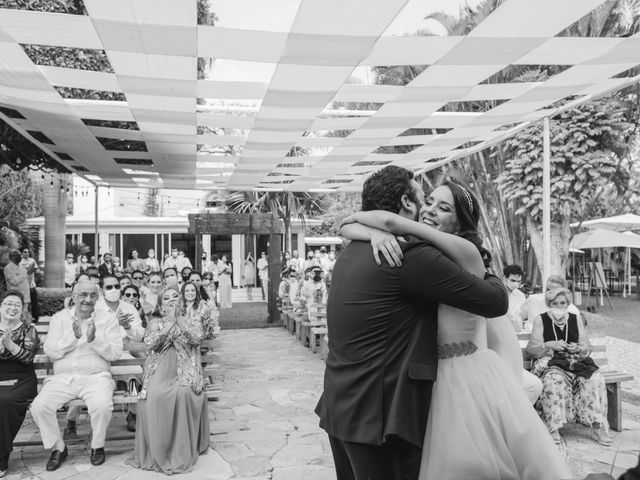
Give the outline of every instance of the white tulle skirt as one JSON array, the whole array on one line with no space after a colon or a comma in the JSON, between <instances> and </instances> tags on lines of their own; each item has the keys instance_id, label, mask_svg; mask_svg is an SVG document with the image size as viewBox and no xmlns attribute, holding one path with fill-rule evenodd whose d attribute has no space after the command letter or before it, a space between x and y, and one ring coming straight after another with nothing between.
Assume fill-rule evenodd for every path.
<instances>
[{"instance_id":1,"label":"white tulle skirt","mask_svg":"<svg viewBox=\"0 0 640 480\"><path fill-rule=\"evenodd\" d=\"M521 383L498 355L490 350L483 350L470 355L440 360L431 405L424 445L419 480L459 480L464 479L485 480L541 480L571 479L571 472L543 423L527 398Z\"/></svg>"}]
</instances>

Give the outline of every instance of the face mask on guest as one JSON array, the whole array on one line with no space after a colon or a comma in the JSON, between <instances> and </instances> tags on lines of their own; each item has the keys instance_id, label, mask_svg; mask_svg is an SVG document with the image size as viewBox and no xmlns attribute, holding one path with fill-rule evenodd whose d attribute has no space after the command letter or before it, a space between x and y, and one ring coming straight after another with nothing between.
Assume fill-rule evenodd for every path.
<instances>
[{"instance_id":1,"label":"face mask on guest","mask_svg":"<svg viewBox=\"0 0 640 480\"><path fill-rule=\"evenodd\" d=\"M111 302L115 302L119 300L120 296L120 290L118 289L113 289L109 290L105 290L104 295L105 299Z\"/></svg>"},{"instance_id":2,"label":"face mask on guest","mask_svg":"<svg viewBox=\"0 0 640 480\"><path fill-rule=\"evenodd\" d=\"M550 310L551 316L557 320L561 320L562 319L567 315L568 311L568 309L551 307Z\"/></svg>"}]
</instances>

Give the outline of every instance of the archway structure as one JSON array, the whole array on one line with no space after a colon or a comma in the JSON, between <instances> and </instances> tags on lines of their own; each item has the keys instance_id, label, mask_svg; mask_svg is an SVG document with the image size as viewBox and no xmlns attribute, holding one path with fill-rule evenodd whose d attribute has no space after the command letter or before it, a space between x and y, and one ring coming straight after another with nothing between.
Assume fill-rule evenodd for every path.
<instances>
[{"instance_id":1,"label":"archway structure","mask_svg":"<svg viewBox=\"0 0 640 480\"><path fill-rule=\"evenodd\" d=\"M252 235L259 234L269 234L269 280L268 303L268 322L273 323L279 321L279 313L276 306L276 299L280 282L281 260L281 235L284 231L283 223L273 214L206 213L189 215L189 233L195 234L197 240L201 234L231 235L236 234ZM196 261L201 257L201 247L199 239L196 243Z\"/></svg>"}]
</instances>

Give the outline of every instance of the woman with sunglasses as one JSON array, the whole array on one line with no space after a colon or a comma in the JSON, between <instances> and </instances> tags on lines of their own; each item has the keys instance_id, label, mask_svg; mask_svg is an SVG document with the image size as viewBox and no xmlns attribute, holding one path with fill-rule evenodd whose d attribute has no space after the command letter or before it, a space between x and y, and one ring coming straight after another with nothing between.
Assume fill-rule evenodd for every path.
<instances>
[{"instance_id":1,"label":"woman with sunglasses","mask_svg":"<svg viewBox=\"0 0 640 480\"><path fill-rule=\"evenodd\" d=\"M159 298L157 310L149 321L144 340L149 350L149 356L144 366L143 387L139 395L134 457L130 463L138 468L172 474L188 472L192 470L200 454L205 453L209 446L209 424L206 393L204 389L204 376L201 363L200 346L203 336L202 324L197 315L188 315L189 309L198 308L197 286L188 281L184 287L185 294L181 295L176 287L165 288Z\"/></svg>"},{"instance_id":2,"label":"woman with sunglasses","mask_svg":"<svg viewBox=\"0 0 640 480\"><path fill-rule=\"evenodd\" d=\"M147 324L146 315L144 310L140 302L140 292L137 286L131 284L123 287L122 293L123 301L135 307L138 312L140 316L143 328L146 328Z\"/></svg>"},{"instance_id":3,"label":"woman with sunglasses","mask_svg":"<svg viewBox=\"0 0 640 480\"><path fill-rule=\"evenodd\" d=\"M37 393L37 380L32 363L39 344L38 335L34 326L28 324L23 317L23 297L21 293L15 290L9 290L2 295L0 302L0 477L4 477L7 473L9 456L12 449L12 443L22 424L29 404Z\"/></svg>"}]
</instances>

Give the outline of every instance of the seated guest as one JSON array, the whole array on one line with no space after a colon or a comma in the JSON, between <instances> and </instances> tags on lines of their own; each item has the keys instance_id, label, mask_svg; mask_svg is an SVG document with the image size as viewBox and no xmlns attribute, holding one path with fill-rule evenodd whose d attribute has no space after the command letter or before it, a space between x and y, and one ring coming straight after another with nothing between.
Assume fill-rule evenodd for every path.
<instances>
[{"instance_id":1,"label":"seated guest","mask_svg":"<svg viewBox=\"0 0 640 480\"><path fill-rule=\"evenodd\" d=\"M140 302L148 318L156 308L158 303L158 297L163 287L163 283L162 274L155 272L149 275L147 279L146 284L139 288L140 294Z\"/></svg>"},{"instance_id":2,"label":"seated guest","mask_svg":"<svg viewBox=\"0 0 640 480\"><path fill-rule=\"evenodd\" d=\"M142 327L146 329L147 326L146 315L140 301L140 294L138 288L134 285L130 285L122 289L122 300L134 307L140 316ZM147 356L146 355L144 343L138 340L129 339L125 346L132 357L143 358ZM127 426L127 430L131 431L135 431L136 425L136 404L130 404L128 414L126 418ZM132 379L135 383L138 390L141 385L141 379L136 374ZM135 367L135 373L138 373L138 367ZM114 369L118 367L113 367L111 372L115 373ZM136 395L130 389L129 393ZM119 367L122 369L128 367ZM127 351L122 354L124 356Z\"/></svg>"},{"instance_id":3,"label":"seated guest","mask_svg":"<svg viewBox=\"0 0 640 480\"><path fill-rule=\"evenodd\" d=\"M323 277L323 270L319 265L309 268L311 277L304 282L300 290L300 301L302 305L306 307L309 313L309 318L311 318L313 313L321 306L326 305L328 293Z\"/></svg>"},{"instance_id":4,"label":"seated guest","mask_svg":"<svg viewBox=\"0 0 640 480\"><path fill-rule=\"evenodd\" d=\"M608 431L607 414L608 405L606 388L604 379L588 356L590 349L590 345L583 324L575 314L569 312L568 308L571 302L571 292L564 287L546 291L545 297L548 310L535 318L527 352L534 359L531 371L542 379L543 390L536 405L555 442L560 443L559 429L564 423L578 422L591 427L591 435L594 440L605 446L611 445L612 440Z\"/></svg>"},{"instance_id":5,"label":"seated guest","mask_svg":"<svg viewBox=\"0 0 640 480\"><path fill-rule=\"evenodd\" d=\"M161 295L157 311L150 320L144 339L150 352L144 367L143 388L139 395L134 457L130 463L139 468L171 474L191 471L201 453L205 453L209 446L209 428L207 402L199 347L203 337L203 327L199 315L189 315L188 308L177 289L172 287L164 290ZM195 294L197 299L197 290L193 288L187 299ZM187 283L184 287L196 287L191 283Z\"/></svg>"},{"instance_id":6,"label":"seated guest","mask_svg":"<svg viewBox=\"0 0 640 480\"><path fill-rule=\"evenodd\" d=\"M140 292L138 288L134 285L129 285L125 287L121 287L122 297L123 301L133 306L139 314L141 321L142 328L145 329L147 324L146 319L146 315L142 306L140 302Z\"/></svg>"},{"instance_id":7,"label":"seated guest","mask_svg":"<svg viewBox=\"0 0 640 480\"><path fill-rule=\"evenodd\" d=\"M110 362L119 358L123 350L122 337L118 323L113 314L95 309L99 294L98 287L91 282L81 281L75 285L72 294L73 309L66 308L51 317L50 328L44 344L44 351L53 362L54 375L47 379L31 406L31 413L40 430L44 447L52 451L46 466L47 471L55 471L67 457L68 452L59 428L56 416L56 411L69 401L78 398L82 399L87 406L91 421L92 433L90 460L93 465L100 465L105 462L104 443L113 408L112 400L114 385L110 372Z\"/></svg>"},{"instance_id":8,"label":"seated guest","mask_svg":"<svg viewBox=\"0 0 640 480\"><path fill-rule=\"evenodd\" d=\"M536 317L547 311L547 307L544 293L539 293L528 296L520 308L520 315L523 322L523 330L530 333L532 330L533 323ZM567 282L562 276L556 275L552 275L547 278L546 287L546 291L559 288L567 288ZM571 302L568 307L568 311L580 318L581 316L578 308Z\"/></svg>"},{"instance_id":9,"label":"seated guest","mask_svg":"<svg viewBox=\"0 0 640 480\"><path fill-rule=\"evenodd\" d=\"M131 275L132 278L132 282L136 287L141 288L143 285L145 274L140 270L134 270Z\"/></svg>"},{"instance_id":10,"label":"seated guest","mask_svg":"<svg viewBox=\"0 0 640 480\"><path fill-rule=\"evenodd\" d=\"M39 344L39 340L35 328L23 319L23 296L19 291L9 290L0 296L0 477L4 476L8 469L8 461L13 441L23 422L29 403L37 395L37 380L32 363Z\"/></svg>"},{"instance_id":11,"label":"seated guest","mask_svg":"<svg viewBox=\"0 0 640 480\"><path fill-rule=\"evenodd\" d=\"M162 273L163 282L165 287L178 288L178 283L179 281L176 268L171 267L167 267Z\"/></svg>"},{"instance_id":12,"label":"seated guest","mask_svg":"<svg viewBox=\"0 0 640 480\"><path fill-rule=\"evenodd\" d=\"M116 256L117 257L113 257L113 275L114 275L119 279L123 276L125 275L125 270L120 261L120 258Z\"/></svg>"},{"instance_id":13,"label":"seated guest","mask_svg":"<svg viewBox=\"0 0 640 480\"><path fill-rule=\"evenodd\" d=\"M121 290L130 285L132 285L132 281L131 277L127 274L124 275L118 279L120 284Z\"/></svg>"}]
</instances>

